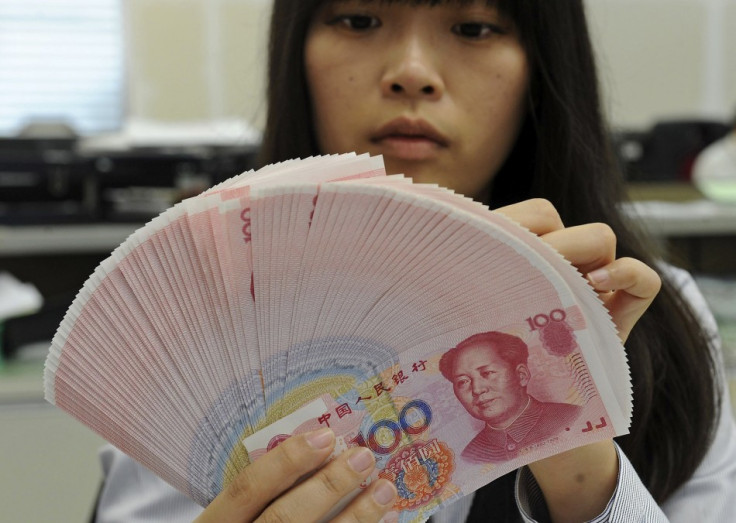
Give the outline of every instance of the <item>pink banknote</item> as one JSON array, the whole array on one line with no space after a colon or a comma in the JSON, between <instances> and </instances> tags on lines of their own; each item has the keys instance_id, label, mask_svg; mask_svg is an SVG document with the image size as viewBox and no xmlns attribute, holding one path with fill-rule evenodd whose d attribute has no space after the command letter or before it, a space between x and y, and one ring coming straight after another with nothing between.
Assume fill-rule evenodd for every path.
<instances>
[{"instance_id":1,"label":"pink banknote","mask_svg":"<svg viewBox=\"0 0 736 523\"><path fill-rule=\"evenodd\" d=\"M441 508L515 468L574 447L613 437L618 433L586 368L584 357L576 347L561 355L547 349L535 325L525 331L517 327L529 321L523 320L507 329L517 334L498 331L478 332L459 342L452 348L401 357L399 362L345 392L322 395L290 415L244 439L251 460L256 460L292 435L327 426L337 434L336 454L357 445L372 449L378 465L371 478L383 477L393 481L400 493L393 512L398 521L422 521ZM552 321L568 325L568 329L583 328L578 310L551 310ZM576 317L575 326L568 324L568 317Z\"/></svg>"}]
</instances>

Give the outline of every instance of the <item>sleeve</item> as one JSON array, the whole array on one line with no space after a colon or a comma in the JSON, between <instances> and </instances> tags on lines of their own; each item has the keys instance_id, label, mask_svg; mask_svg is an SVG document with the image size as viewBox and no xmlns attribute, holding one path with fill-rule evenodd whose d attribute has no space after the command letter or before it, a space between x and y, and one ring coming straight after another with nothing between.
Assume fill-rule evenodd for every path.
<instances>
[{"instance_id":1,"label":"sleeve","mask_svg":"<svg viewBox=\"0 0 736 523\"><path fill-rule=\"evenodd\" d=\"M202 512L203 508L186 496L166 483L150 471L119 450L107 444L100 452L104 478L104 482L98 499L95 522L102 523L190 522Z\"/></svg>"},{"instance_id":2,"label":"sleeve","mask_svg":"<svg viewBox=\"0 0 736 523\"><path fill-rule=\"evenodd\" d=\"M661 507L673 522L688 522L697 521L704 523L727 521L736 521L736 441L736 429L720 339L716 322L705 300L692 277L687 272L677 269L672 269L673 277L683 296L693 309L709 334L714 355L714 359L718 366L722 393L719 419L711 446L690 480L680 487Z\"/></svg>"},{"instance_id":3,"label":"sleeve","mask_svg":"<svg viewBox=\"0 0 736 523\"><path fill-rule=\"evenodd\" d=\"M669 521L647 490L641 481L630 462L616 444L617 453L619 458L619 471L616 488L610 501L602 513L590 522L594 523L656 523ZM541 490L528 467L524 466L520 469L517 476L516 489L516 495L517 505L525 522L530 523L540 523L549 521L547 510Z\"/></svg>"},{"instance_id":4,"label":"sleeve","mask_svg":"<svg viewBox=\"0 0 736 523\"><path fill-rule=\"evenodd\" d=\"M695 521L702 523L713 523L727 521L736 521L736 476L736 431L725 372L721 343L715 320L694 281L687 272L667 266L665 276L670 277L695 312L709 336L719 370L718 378L723 389L720 414L711 446L693 476L684 484L659 508L641 481L627 457L616 445L619 458L619 474L615 491L604 512L592 521L596 523L611 522L656 522L689 523ZM528 467L524 467L517 473L516 494L517 505L525 522L547 522L547 511L541 491Z\"/></svg>"}]
</instances>

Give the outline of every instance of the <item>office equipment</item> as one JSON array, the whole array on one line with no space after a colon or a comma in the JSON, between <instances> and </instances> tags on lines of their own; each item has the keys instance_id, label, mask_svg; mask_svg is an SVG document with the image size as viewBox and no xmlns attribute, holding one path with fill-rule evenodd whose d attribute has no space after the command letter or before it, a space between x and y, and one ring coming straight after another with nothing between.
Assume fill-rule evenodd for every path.
<instances>
[{"instance_id":1,"label":"office equipment","mask_svg":"<svg viewBox=\"0 0 736 523\"><path fill-rule=\"evenodd\" d=\"M0 225L24 225L146 221L182 199L197 194L211 185L253 167L255 159L255 146L165 147L145 147L111 151L99 150L81 150L76 139L21 138L0 140Z\"/></svg>"}]
</instances>

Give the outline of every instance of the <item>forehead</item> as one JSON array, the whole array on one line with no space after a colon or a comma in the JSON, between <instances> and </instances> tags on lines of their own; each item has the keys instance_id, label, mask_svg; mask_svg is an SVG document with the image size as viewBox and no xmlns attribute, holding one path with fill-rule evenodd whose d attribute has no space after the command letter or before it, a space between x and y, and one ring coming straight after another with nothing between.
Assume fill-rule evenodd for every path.
<instances>
[{"instance_id":1,"label":"forehead","mask_svg":"<svg viewBox=\"0 0 736 523\"><path fill-rule=\"evenodd\" d=\"M457 369L461 367L470 367L475 368L482 365L504 365L505 363L497 353L495 346L489 343L478 343L463 348L457 355L454 366Z\"/></svg>"}]
</instances>

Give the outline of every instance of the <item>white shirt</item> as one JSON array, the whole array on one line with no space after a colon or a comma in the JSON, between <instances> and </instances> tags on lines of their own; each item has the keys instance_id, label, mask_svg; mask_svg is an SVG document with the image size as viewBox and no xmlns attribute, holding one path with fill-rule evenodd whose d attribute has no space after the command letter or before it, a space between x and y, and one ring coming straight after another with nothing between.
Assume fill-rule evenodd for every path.
<instances>
[{"instance_id":1,"label":"white shirt","mask_svg":"<svg viewBox=\"0 0 736 523\"><path fill-rule=\"evenodd\" d=\"M710 448L692 477L660 507L656 503L641 481L627 457L617 448L619 459L619 474L615 492L604 512L593 522L629 523L640 522L707 523L736 522L736 425L733 418L726 377L722 375L723 401L714 439ZM97 523L185 522L195 519L204 509L114 447L108 445L101 450L101 457L105 481L98 506ZM715 321L694 281L687 272L673 268L669 274L687 302L691 304L713 341L713 348L717 353L717 360L723 370L722 350ZM535 508L542 501L541 492L526 466L517 473L516 492L517 505L525 521L534 523ZM432 517L433 523L457 523L466 520L474 495L468 495Z\"/></svg>"}]
</instances>

